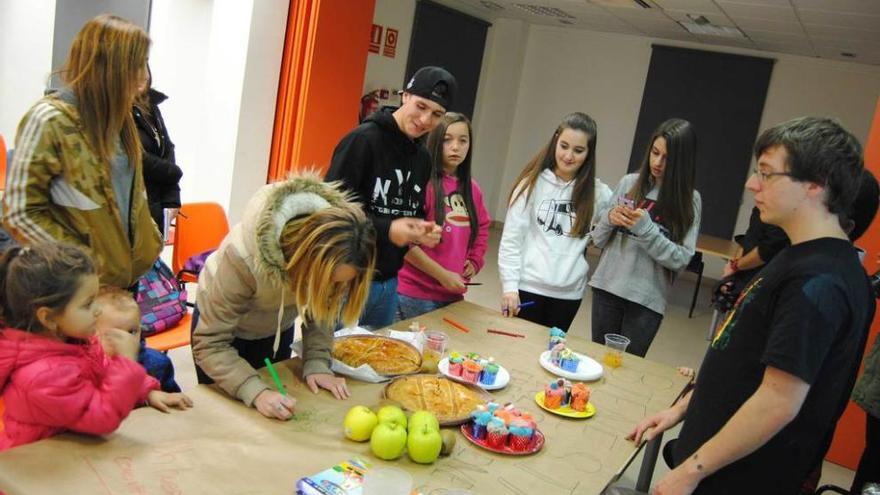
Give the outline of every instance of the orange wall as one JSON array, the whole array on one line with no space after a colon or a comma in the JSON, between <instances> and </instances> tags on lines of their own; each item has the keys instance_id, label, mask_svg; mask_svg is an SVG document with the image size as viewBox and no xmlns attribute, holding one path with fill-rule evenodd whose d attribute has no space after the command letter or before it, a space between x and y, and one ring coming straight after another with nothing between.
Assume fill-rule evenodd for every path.
<instances>
[{"instance_id":1,"label":"orange wall","mask_svg":"<svg viewBox=\"0 0 880 495\"><path fill-rule=\"evenodd\" d=\"M278 101L269 175L269 181L283 177L287 171L315 167L326 172L333 151L340 138L357 125L357 117L367 60L370 29L372 25L375 0L291 0Z\"/></svg>"},{"instance_id":2,"label":"orange wall","mask_svg":"<svg viewBox=\"0 0 880 495\"><path fill-rule=\"evenodd\" d=\"M851 401L838 424L832 444L826 459L830 461L854 470L857 466L865 444L865 411ZM876 177L880 178L880 98L878 100L870 132L865 147L865 165ZM880 248L880 215L878 215L867 231L856 244L865 250L864 266L869 274L873 274L878 268L876 261ZM865 352L870 350L880 331L880 310L875 315L870 332Z\"/></svg>"}]
</instances>

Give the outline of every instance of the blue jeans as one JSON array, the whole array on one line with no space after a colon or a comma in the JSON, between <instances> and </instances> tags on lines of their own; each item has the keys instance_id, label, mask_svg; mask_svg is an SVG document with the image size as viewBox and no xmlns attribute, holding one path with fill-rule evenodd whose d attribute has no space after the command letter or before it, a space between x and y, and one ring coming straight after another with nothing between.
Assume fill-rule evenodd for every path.
<instances>
[{"instance_id":1,"label":"blue jeans","mask_svg":"<svg viewBox=\"0 0 880 495\"><path fill-rule=\"evenodd\" d=\"M372 329L379 329L390 325L394 323L398 305L397 294L397 289L398 281L397 276L383 281L375 281L371 283L369 296L359 321L360 326Z\"/></svg>"},{"instance_id":2,"label":"blue jeans","mask_svg":"<svg viewBox=\"0 0 880 495\"><path fill-rule=\"evenodd\" d=\"M413 318L446 306L456 301L436 301L424 299L413 298L402 294L398 294L398 305L397 316L398 320L403 320Z\"/></svg>"}]
</instances>

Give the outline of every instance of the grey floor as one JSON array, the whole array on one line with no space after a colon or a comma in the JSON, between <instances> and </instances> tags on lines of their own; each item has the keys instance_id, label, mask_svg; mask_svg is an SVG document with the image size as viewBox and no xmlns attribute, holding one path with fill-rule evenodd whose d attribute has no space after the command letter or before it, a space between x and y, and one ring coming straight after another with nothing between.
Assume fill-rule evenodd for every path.
<instances>
[{"instance_id":1,"label":"grey floor","mask_svg":"<svg viewBox=\"0 0 880 495\"><path fill-rule=\"evenodd\" d=\"M685 366L698 369L707 345L706 334L711 321L712 312L709 306L709 297L713 281L704 279L693 318L688 318L688 310L696 279L692 274L685 274L676 283L671 292L666 315L646 358L673 366ZM497 254L500 232L492 230L484 270L473 280L485 285L471 287L466 297L468 301L492 308L499 306L501 291L497 266ZM196 385L190 347L172 350L169 354L174 362L179 384L185 390ZM820 484L832 484L849 488L853 477L853 471L825 461ZM591 298L588 292L569 332L589 340ZM637 458L624 473L620 483L625 486L634 487L642 458ZM668 470L661 458L657 463L653 480L659 480ZM679 427L665 434L664 439L676 438ZM596 259L591 259L590 266L595 266Z\"/></svg>"}]
</instances>

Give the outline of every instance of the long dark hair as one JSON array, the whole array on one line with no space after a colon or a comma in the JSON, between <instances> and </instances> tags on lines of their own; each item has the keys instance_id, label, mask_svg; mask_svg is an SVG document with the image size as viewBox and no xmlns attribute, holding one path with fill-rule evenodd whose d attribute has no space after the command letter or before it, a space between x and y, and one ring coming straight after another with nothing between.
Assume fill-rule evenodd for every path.
<instances>
[{"instance_id":1,"label":"long dark hair","mask_svg":"<svg viewBox=\"0 0 880 495\"><path fill-rule=\"evenodd\" d=\"M434 221L442 226L445 216L444 189L442 183L444 172L443 144L448 127L456 123L464 122L468 130L469 148L466 156L456 169L455 174L458 180L458 190L463 196L468 214L470 227L469 248L473 245L478 233L478 219L473 197L471 174L471 158L473 154L473 132L471 123L467 117L462 114L448 111L427 138L427 148L432 158L431 182L434 192Z\"/></svg>"},{"instance_id":2,"label":"long dark hair","mask_svg":"<svg viewBox=\"0 0 880 495\"><path fill-rule=\"evenodd\" d=\"M0 255L0 317L5 325L21 330L38 332L43 330L36 316L39 307L48 307L56 312L63 311L78 289L83 276L95 274L94 264L87 254L72 244L49 242L42 242L29 247L12 247Z\"/></svg>"},{"instance_id":3,"label":"long dark hair","mask_svg":"<svg viewBox=\"0 0 880 495\"><path fill-rule=\"evenodd\" d=\"M656 212L670 232L670 239L680 244L694 221L693 199L695 178L696 135L691 123L683 119L673 118L661 123L651 136L636 182L628 193L628 197L637 205L644 200L655 184L650 168L651 149L658 138L662 137L666 140L667 157L661 185L656 203Z\"/></svg>"},{"instance_id":4,"label":"long dark hair","mask_svg":"<svg viewBox=\"0 0 880 495\"><path fill-rule=\"evenodd\" d=\"M568 129L581 131L587 134L588 140L587 145L588 153L584 163L577 172L572 196L576 217L576 221L571 233L571 237L582 237L588 233L593 214L595 190L595 172L597 136L597 124L590 116L581 112L575 112L565 116L554 132L546 146L541 149L535 157L531 159L517 178L509 195L508 204L510 205L525 192L527 202L540 174L546 169L553 170L556 165L555 152L558 140L563 130Z\"/></svg>"}]
</instances>

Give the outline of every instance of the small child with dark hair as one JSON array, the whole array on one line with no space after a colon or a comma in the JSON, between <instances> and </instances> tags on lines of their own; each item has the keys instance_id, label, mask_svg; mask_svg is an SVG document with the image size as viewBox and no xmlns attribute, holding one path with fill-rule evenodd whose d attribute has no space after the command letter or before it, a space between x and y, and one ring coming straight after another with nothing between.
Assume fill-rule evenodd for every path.
<instances>
[{"instance_id":1,"label":"small child with dark hair","mask_svg":"<svg viewBox=\"0 0 880 495\"><path fill-rule=\"evenodd\" d=\"M93 262L87 254L75 246L62 243L38 243L25 248L13 247L0 255L0 396L4 403L3 428L0 432L0 451L70 431L94 435L111 434L138 404L146 404L166 412L169 407L184 409L192 404L186 395L161 393L157 380L149 376L135 360L138 342L125 331L113 327L96 333L96 321L101 309L94 303L100 283Z\"/></svg>"},{"instance_id":2,"label":"small child with dark hair","mask_svg":"<svg viewBox=\"0 0 880 495\"><path fill-rule=\"evenodd\" d=\"M101 307L101 312L97 319L97 328L98 332L111 328L121 329L133 335L140 343L137 360L145 369L147 373L155 378L160 382L161 390L168 393L180 393L181 389L174 379L174 370L172 362L168 356L157 350L146 347L145 341L141 334L141 315L139 307L130 292L114 287L107 286L101 288L95 302Z\"/></svg>"}]
</instances>

